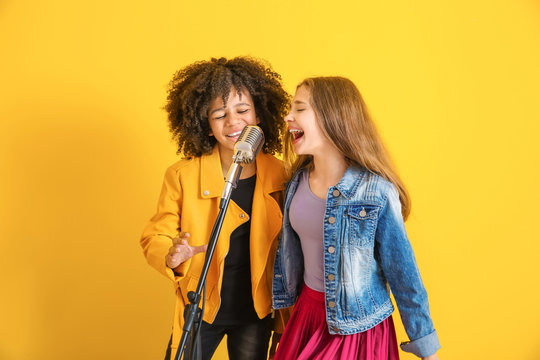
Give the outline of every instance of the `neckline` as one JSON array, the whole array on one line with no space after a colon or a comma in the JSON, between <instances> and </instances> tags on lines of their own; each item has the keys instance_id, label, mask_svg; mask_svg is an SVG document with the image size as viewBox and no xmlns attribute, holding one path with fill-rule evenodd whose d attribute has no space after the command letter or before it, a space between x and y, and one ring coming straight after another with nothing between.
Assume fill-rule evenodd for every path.
<instances>
[{"instance_id":1,"label":"neckline","mask_svg":"<svg viewBox=\"0 0 540 360\"><path fill-rule=\"evenodd\" d=\"M309 182L309 171L304 171L303 181L304 181L308 190L308 193L314 198L322 202L325 202L326 204L326 199L323 199L314 194L311 189Z\"/></svg>"},{"instance_id":2,"label":"neckline","mask_svg":"<svg viewBox=\"0 0 540 360\"><path fill-rule=\"evenodd\" d=\"M239 183L248 183L252 182L256 180L256 173L251 176L247 178L243 179L239 179L238 182Z\"/></svg>"}]
</instances>

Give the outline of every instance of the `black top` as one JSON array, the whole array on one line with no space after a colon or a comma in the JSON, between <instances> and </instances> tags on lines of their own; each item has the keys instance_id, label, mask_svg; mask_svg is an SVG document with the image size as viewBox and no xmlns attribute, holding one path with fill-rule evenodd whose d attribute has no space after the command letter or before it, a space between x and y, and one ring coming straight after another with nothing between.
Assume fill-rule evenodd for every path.
<instances>
[{"instance_id":1,"label":"black top","mask_svg":"<svg viewBox=\"0 0 540 360\"><path fill-rule=\"evenodd\" d=\"M221 290L221 304L213 324L220 325L234 325L243 324L257 320L258 318L254 308L252 294L250 260L250 229L251 221L249 220L238 227L231 233L229 251L225 259L222 285ZM249 178L238 181L237 188L232 191L231 198L251 219L252 203L256 179L255 175Z\"/></svg>"}]
</instances>

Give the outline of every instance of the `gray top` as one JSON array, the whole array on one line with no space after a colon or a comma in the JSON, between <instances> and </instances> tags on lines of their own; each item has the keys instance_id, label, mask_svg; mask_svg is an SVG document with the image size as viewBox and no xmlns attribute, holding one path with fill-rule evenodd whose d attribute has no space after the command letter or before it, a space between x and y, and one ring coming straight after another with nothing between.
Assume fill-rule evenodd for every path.
<instances>
[{"instance_id":1,"label":"gray top","mask_svg":"<svg viewBox=\"0 0 540 360\"><path fill-rule=\"evenodd\" d=\"M304 171L299 182L297 190L291 202L290 209L290 222L292 227L299 237L304 258L304 281L307 286L316 291L324 292L323 249L323 224L326 202L326 200L318 197L312 193L309 184L309 171Z\"/></svg>"}]
</instances>

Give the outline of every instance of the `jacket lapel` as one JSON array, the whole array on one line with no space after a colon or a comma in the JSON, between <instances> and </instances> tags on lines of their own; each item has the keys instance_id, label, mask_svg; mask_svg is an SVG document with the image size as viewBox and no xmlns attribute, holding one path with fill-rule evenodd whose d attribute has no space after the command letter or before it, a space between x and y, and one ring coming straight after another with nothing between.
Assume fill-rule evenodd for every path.
<instances>
[{"instance_id":1,"label":"jacket lapel","mask_svg":"<svg viewBox=\"0 0 540 360\"><path fill-rule=\"evenodd\" d=\"M201 161L200 172L200 196L203 198L208 198L221 197L225 183L221 166L219 150L216 144L211 154L201 156L200 161Z\"/></svg>"},{"instance_id":2,"label":"jacket lapel","mask_svg":"<svg viewBox=\"0 0 540 360\"><path fill-rule=\"evenodd\" d=\"M261 153L257 158L257 181L254 194L251 221L251 233L252 235L250 243L251 259L257 259L252 264L252 278L259 284L264 272L269 255L275 239L281 229L282 218L281 211L281 205L276 198L272 197L273 193L283 191L284 185L283 167L280 161L276 159L271 155ZM267 242L262 240L267 238ZM279 195L277 199L282 198ZM254 290L256 290L254 282Z\"/></svg>"}]
</instances>

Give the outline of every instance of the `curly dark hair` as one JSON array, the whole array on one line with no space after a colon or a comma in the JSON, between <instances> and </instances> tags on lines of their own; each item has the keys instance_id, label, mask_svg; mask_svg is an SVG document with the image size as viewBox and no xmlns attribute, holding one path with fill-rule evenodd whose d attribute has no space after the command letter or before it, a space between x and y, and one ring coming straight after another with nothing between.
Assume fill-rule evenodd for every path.
<instances>
[{"instance_id":1,"label":"curly dark hair","mask_svg":"<svg viewBox=\"0 0 540 360\"><path fill-rule=\"evenodd\" d=\"M178 153L182 153L186 156L199 156L210 153L216 143L216 139L209 135L208 109L211 102L220 96L226 105L231 87L235 87L238 91L247 90L251 96L255 107L255 113L260 121L259 125L265 134L265 142L262 150L266 153L274 154L282 152L282 139L286 126L283 120L287 113L290 100L290 95L283 89L280 75L273 71L270 65L262 60L246 57L236 57L229 60L223 57L219 59L213 58L209 61L202 61L194 63L176 72L169 84L167 102L164 108L168 113L169 125L173 138L178 144Z\"/></svg>"}]
</instances>

